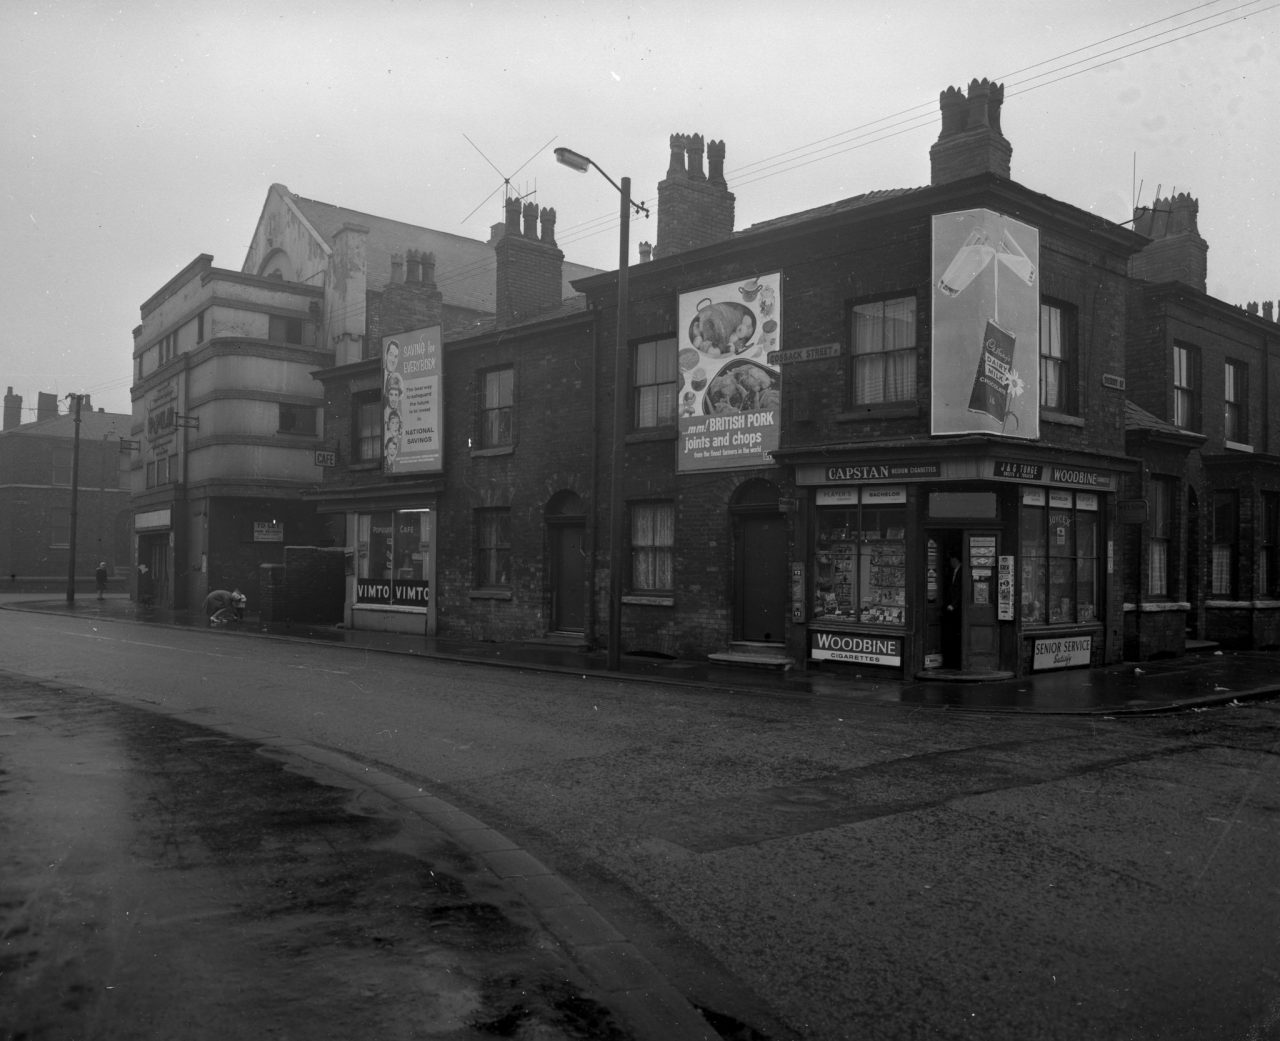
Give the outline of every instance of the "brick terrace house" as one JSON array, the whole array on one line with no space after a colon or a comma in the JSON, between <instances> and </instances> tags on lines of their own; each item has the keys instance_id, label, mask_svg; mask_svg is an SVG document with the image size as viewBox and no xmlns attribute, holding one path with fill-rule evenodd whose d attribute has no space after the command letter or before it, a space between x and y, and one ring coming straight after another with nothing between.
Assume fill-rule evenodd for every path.
<instances>
[{"instance_id":1,"label":"brick terrace house","mask_svg":"<svg viewBox=\"0 0 1280 1041\"><path fill-rule=\"evenodd\" d=\"M1133 261L1126 366L1129 398L1137 411L1130 425L1130 452L1142 459L1141 480L1132 490L1135 524L1126 529L1126 625L1132 658L1180 655L1191 638L1234 647L1280 647L1280 333L1271 302L1242 309L1211 297L1206 291L1208 245L1198 232L1198 201L1181 193L1135 211L1135 228L1152 241Z\"/></svg>"},{"instance_id":2,"label":"brick terrace house","mask_svg":"<svg viewBox=\"0 0 1280 1041\"><path fill-rule=\"evenodd\" d=\"M71 495L76 434L74 414L59 413L57 395L39 392L33 421L24 422L23 398L9 387L4 399L3 430L0 434L0 571L4 585L66 583L70 561ZM87 394L82 401L79 433L76 517L76 575L91 578L99 561L106 560L110 573L127 573L131 558L128 534L130 513L126 473L122 466L121 439L129 436L131 416L94 410Z\"/></svg>"},{"instance_id":3,"label":"brick terrace house","mask_svg":"<svg viewBox=\"0 0 1280 1041\"><path fill-rule=\"evenodd\" d=\"M978 81L941 94L942 131L931 151L932 184L922 188L874 192L734 232L722 226L670 253L665 234L682 206L697 209L722 180L717 162L703 175L700 139L673 140L672 166L659 190L659 231L653 261L634 270L631 281L632 410L623 479L632 543L623 625L624 649L681 654L762 655L830 670L881 668L892 674L997 675L1116 661L1122 653L1123 601L1112 552L1118 496L1133 466L1124 444L1124 347L1128 260L1146 241L1132 232L1010 180L1011 146L1000 131L1002 89ZM697 414L651 425L641 406L650 350L664 357L680 412L691 402ZM603 331L612 327L614 275L580 280ZM611 379L609 360L601 353L601 388ZM765 434L763 457L753 457L755 432Z\"/></svg>"},{"instance_id":4,"label":"brick terrace house","mask_svg":"<svg viewBox=\"0 0 1280 1041\"><path fill-rule=\"evenodd\" d=\"M468 331L493 317L495 242L478 241L303 198L277 183L270 187L241 270L215 268L209 255L200 255L141 306L142 321L135 331L132 437L141 445L132 463L136 560L153 574L158 602L180 609L198 607L209 588L240 586L258 606L270 592L261 586L264 569L284 565L290 547L340 550L349 544L344 509L319 509L325 497L312 494L337 472L351 484L381 482L381 439L367 436L381 425L381 406L361 411L359 397L367 382L377 395L382 383L364 372L380 365L380 337L433 322ZM334 379L345 387L333 416L324 409ZM593 269L570 265L565 279ZM328 382L315 380L314 373L336 373Z\"/></svg>"}]
</instances>

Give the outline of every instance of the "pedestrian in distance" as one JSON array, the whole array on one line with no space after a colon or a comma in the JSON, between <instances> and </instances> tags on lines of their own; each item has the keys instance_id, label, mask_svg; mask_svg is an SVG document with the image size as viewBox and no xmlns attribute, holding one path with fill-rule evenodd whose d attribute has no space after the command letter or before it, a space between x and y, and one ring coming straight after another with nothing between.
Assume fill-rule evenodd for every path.
<instances>
[{"instance_id":1,"label":"pedestrian in distance","mask_svg":"<svg viewBox=\"0 0 1280 1041\"><path fill-rule=\"evenodd\" d=\"M230 591L218 589L209 593L204 602L203 608L211 626L226 625L233 621L238 622L243 620L248 599L237 589Z\"/></svg>"},{"instance_id":2,"label":"pedestrian in distance","mask_svg":"<svg viewBox=\"0 0 1280 1041\"><path fill-rule=\"evenodd\" d=\"M95 578L98 600L103 600L104 598L108 580L108 570L106 561L100 561L95 572Z\"/></svg>"},{"instance_id":3,"label":"pedestrian in distance","mask_svg":"<svg viewBox=\"0 0 1280 1041\"><path fill-rule=\"evenodd\" d=\"M138 568L137 600L143 606L149 607L153 605L155 594L154 579L147 564L140 564Z\"/></svg>"}]
</instances>

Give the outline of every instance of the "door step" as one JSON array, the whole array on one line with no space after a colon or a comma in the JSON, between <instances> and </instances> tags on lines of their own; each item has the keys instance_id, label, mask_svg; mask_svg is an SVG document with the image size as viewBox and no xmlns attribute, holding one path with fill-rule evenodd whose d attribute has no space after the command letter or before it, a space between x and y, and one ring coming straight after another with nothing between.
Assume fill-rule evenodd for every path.
<instances>
[{"instance_id":1,"label":"door step","mask_svg":"<svg viewBox=\"0 0 1280 1041\"><path fill-rule=\"evenodd\" d=\"M784 671L794 665L794 660L784 652L782 644L741 641L736 641L731 643L727 650L712 653L708 655L708 659L716 664L747 668L767 669Z\"/></svg>"}]
</instances>

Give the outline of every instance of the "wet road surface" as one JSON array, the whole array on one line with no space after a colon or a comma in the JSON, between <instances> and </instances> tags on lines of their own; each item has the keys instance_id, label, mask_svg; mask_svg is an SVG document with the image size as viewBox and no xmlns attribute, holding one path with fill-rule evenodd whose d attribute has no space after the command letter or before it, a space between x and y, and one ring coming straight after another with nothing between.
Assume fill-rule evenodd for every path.
<instances>
[{"instance_id":1,"label":"wet road surface","mask_svg":"<svg viewBox=\"0 0 1280 1041\"><path fill-rule=\"evenodd\" d=\"M318 767L188 722L0 674L0 1036L10 1041L116 1038L157 1039L522 1038L630 1041L633 1035L590 995L580 973L525 908L444 835L388 799L323 776Z\"/></svg>"},{"instance_id":2,"label":"wet road surface","mask_svg":"<svg viewBox=\"0 0 1280 1041\"><path fill-rule=\"evenodd\" d=\"M694 1004L729 1010L755 1030L723 1036L810 1041L1118 1041L1272 1041L1280 1035L1280 706L1260 700L1164 716L982 715L841 697L710 690L420 659L206 632L22 615L0 623L0 659L14 669L202 726L367 780L381 773L409 789L400 797L386 780L361 786L401 807L447 800L452 818L425 816L459 844L458 821L491 844L508 835L521 845L469 847L471 860L499 870L506 890L528 897L530 857L554 868L535 877L540 888L569 884L586 900L537 915L579 966L584 948L602 952L619 933L646 955L613 942L612 983L583 991L611 1009L627 980L638 989L670 980ZM591 909L597 910L594 940L572 947ZM686 1035L654 1029L647 1036L669 1041Z\"/></svg>"}]
</instances>

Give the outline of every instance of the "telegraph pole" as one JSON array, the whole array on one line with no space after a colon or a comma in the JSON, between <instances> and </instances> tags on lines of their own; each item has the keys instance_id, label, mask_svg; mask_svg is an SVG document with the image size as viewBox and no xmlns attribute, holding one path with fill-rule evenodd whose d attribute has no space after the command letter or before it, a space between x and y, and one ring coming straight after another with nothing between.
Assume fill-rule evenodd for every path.
<instances>
[{"instance_id":1,"label":"telegraph pole","mask_svg":"<svg viewBox=\"0 0 1280 1041\"><path fill-rule=\"evenodd\" d=\"M82 395L76 394L68 394L74 411L74 430L71 487L71 495L69 533L69 556L66 600L69 606L73 606L75 597L77 522L79 463L79 440L80 436Z\"/></svg>"}]
</instances>

